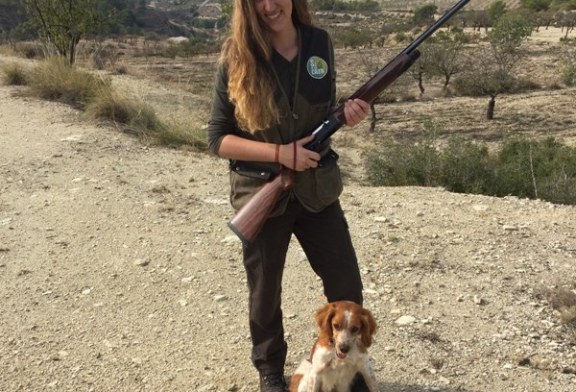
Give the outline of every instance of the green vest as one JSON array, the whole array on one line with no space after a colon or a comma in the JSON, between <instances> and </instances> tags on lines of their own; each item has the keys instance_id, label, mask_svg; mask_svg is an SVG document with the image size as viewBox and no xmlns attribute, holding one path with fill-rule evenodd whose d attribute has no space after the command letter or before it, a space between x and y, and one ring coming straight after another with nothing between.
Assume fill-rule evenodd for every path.
<instances>
[{"instance_id":1,"label":"green vest","mask_svg":"<svg viewBox=\"0 0 576 392\"><path fill-rule=\"evenodd\" d=\"M283 88L277 73L271 64L271 71L276 77L276 88L275 97L280 114L280 124L263 131L251 135L255 140L279 144L287 144L308 135L318 127L331 111L335 103L335 77L333 47L329 36L325 31L315 27L298 26L299 52L297 57L296 82L292 103ZM292 190L283 194L274 209L271 216L283 214L290 197L296 197L307 210L317 213L337 200L343 190L342 182L336 154L330 150L330 141L328 140L319 151L323 158L323 164L317 168L295 173L296 185ZM244 167L251 167L250 163L240 162L231 162L230 178L231 182L231 204L236 209L240 209L250 198L255 191L267 181L267 173L278 173L278 165L257 163L256 166L263 170L244 171Z\"/></svg>"}]
</instances>

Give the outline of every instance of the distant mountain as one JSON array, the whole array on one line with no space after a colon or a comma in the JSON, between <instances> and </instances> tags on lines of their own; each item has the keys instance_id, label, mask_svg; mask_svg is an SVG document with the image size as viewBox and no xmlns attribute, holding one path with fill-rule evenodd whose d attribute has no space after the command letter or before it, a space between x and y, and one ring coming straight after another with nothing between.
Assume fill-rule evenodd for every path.
<instances>
[{"instance_id":1,"label":"distant mountain","mask_svg":"<svg viewBox=\"0 0 576 392\"><path fill-rule=\"evenodd\" d=\"M12 1L0 1L0 35L5 35L21 23L26 20L23 9L20 2Z\"/></svg>"},{"instance_id":2,"label":"distant mountain","mask_svg":"<svg viewBox=\"0 0 576 392\"><path fill-rule=\"evenodd\" d=\"M384 10L413 10L418 7L429 4L435 4L441 10L446 9L457 2L459 0L378 0ZM219 5L219 0L148 0L147 4L152 7L167 10L171 10L193 6L207 5L208 4ZM471 0L466 7L472 10L481 10L489 8L492 3L497 0ZM503 0L508 9L518 8L520 4L520 0Z\"/></svg>"},{"instance_id":3,"label":"distant mountain","mask_svg":"<svg viewBox=\"0 0 576 392\"><path fill-rule=\"evenodd\" d=\"M218 19L221 15L220 0L144 0L144 4L140 1L138 6L134 5L129 11L131 16L120 24L130 29L135 27L137 32L144 33L153 33L162 36L185 36L189 37L210 35L219 23ZM17 26L26 20L20 1L16 0L0 0L0 37L5 36ZM427 4L435 4L441 12L457 2L457 0L379 0L383 10L399 10L410 11ZM471 0L465 9L470 10L478 10L487 9L496 0ZM509 9L514 9L520 5L520 0L503 0ZM125 22L133 25L124 25Z\"/></svg>"},{"instance_id":4,"label":"distant mountain","mask_svg":"<svg viewBox=\"0 0 576 392\"><path fill-rule=\"evenodd\" d=\"M147 30L151 30L159 34L168 35L197 36L206 34L206 30L210 30L215 24L217 19L221 16L219 0L148 0L146 8L137 10L134 15L139 25Z\"/></svg>"},{"instance_id":5,"label":"distant mountain","mask_svg":"<svg viewBox=\"0 0 576 392\"><path fill-rule=\"evenodd\" d=\"M120 15L117 20L111 20L102 31L106 34L121 34L125 32L134 33L150 33L162 36L185 36L189 37L209 35L221 14L219 0L147 0L144 6L137 2L126 3L115 15ZM17 0L0 0L0 38L12 36L16 28L28 19L21 2ZM31 38L34 33L28 33L24 38Z\"/></svg>"}]
</instances>

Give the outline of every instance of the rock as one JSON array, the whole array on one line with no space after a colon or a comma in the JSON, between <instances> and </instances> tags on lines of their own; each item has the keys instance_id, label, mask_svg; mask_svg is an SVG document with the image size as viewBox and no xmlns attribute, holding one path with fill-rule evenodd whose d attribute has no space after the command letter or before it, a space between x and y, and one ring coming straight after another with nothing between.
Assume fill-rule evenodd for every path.
<instances>
[{"instance_id":1,"label":"rock","mask_svg":"<svg viewBox=\"0 0 576 392\"><path fill-rule=\"evenodd\" d=\"M406 316L401 316L400 318L396 319L395 324L399 326L406 326L412 324L416 322L416 318L412 316L408 315L404 315Z\"/></svg>"}]
</instances>

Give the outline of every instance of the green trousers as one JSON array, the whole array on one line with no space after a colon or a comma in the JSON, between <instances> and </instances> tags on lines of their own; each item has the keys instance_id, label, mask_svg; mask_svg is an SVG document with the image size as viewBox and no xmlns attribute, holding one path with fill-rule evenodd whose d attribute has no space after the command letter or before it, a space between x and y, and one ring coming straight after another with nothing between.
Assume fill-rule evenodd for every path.
<instances>
[{"instance_id":1,"label":"green trousers","mask_svg":"<svg viewBox=\"0 0 576 392\"><path fill-rule=\"evenodd\" d=\"M283 372L287 351L287 345L284 339L281 304L282 280L287 251L293 233L304 251L313 270L322 279L325 295L328 301L348 300L362 304L362 283L356 255L353 247L348 228L340 203L336 202L318 213L312 213L303 208L297 200L291 200L285 213L280 216L268 219L257 239L251 244L243 248L244 265L247 275L249 294L249 321L252 344L252 363L263 374Z\"/></svg>"}]
</instances>

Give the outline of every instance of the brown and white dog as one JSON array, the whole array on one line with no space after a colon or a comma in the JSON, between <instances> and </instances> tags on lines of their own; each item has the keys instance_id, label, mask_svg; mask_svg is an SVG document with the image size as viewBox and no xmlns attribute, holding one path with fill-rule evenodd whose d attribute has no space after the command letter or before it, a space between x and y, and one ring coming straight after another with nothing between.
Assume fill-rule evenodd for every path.
<instances>
[{"instance_id":1,"label":"brown and white dog","mask_svg":"<svg viewBox=\"0 0 576 392\"><path fill-rule=\"evenodd\" d=\"M370 363L367 349L372 343L372 337L376 330L376 323L371 313L360 305L347 301L338 301L327 304L316 312L316 321L320 330L319 336L312 349L309 359L305 359L297 369L291 379L290 392L350 392L353 380L357 372L362 375L370 392L378 392L378 387Z\"/></svg>"}]
</instances>

